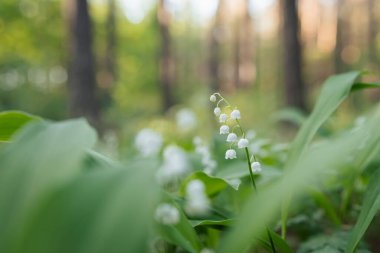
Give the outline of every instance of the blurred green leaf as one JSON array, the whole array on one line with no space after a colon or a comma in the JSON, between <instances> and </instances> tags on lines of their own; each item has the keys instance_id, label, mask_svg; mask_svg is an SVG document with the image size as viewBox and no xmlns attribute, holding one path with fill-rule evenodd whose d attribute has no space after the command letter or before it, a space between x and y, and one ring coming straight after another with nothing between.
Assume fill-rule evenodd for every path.
<instances>
[{"instance_id":1,"label":"blurred green leaf","mask_svg":"<svg viewBox=\"0 0 380 253\"><path fill-rule=\"evenodd\" d=\"M158 200L158 193L157 186L154 182L153 168L148 166L144 168L115 169L101 170L84 174L51 195L39 209L26 230L16 252L36 252L40 253L57 252L89 253L114 252L148 252L150 237L152 230L154 208Z\"/></svg>"},{"instance_id":2,"label":"blurred green leaf","mask_svg":"<svg viewBox=\"0 0 380 253\"><path fill-rule=\"evenodd\" d=\"M364 89L373 88L380 88L380 83L367 83L357 82L359 83L355 83L352 87L351 92L356 91Z\"/></svg>"},{"instance_id":3,"label":"blurred green leaf","mask_svg":"<svg viewBox=\"0 0 380 253\"><path fill-rule=\"evenodd\" d=\"M93 146L96 140L96 134L84 120L73 120L65 122L50 124L46 122L39 122L28 125L19 133L14 141L1 151L0 156L0 219L2 224L0 227L0 252L11 252L20 245L19 239L30 217L36 210L44 199L54 192L57 189L78 175L81 169L80 165L85 153L85 150Z\"/></svg>"},{"instance_id":4,"label":"blurred green leaf","mask_svg":"<svg viewBox=\"0 0 380 253\"><path fill-rule=\"evenodd\" d=\"M326 214L334 224L339 225L341 224L341 219L340 219L335 207L333 205L329 198L322 192L315 188L311 188L310 190L309 188L309 192L316 203L322 208L323 208Z\"/></svg>"},{"instance_id":5,"label":"blurred green leaf","mask_svg":"<svg viewBox=\"0 0 380 253\"><path fill-rule=\"evenodd\" d=\"M203 220L190 220L191 223L193 227L208 226L221 226L228 227L232 225L234 220L232 219L224 219L216 220L207 219Z\"/></svg>"},{"instance_id":6,"label":"blurred green leaf","mask_svg":"<svg viewBox=\"0 0 380 253\"><path fill-rule=\"evenodd\" d=\"M270 231L273 241L276 247L276 249L279 249L281 253L293 253L293 251L284 239L282 238L276 233L272 231Z\"/></svg>"},{"instance_id":7,"label":"blurred green leaf","mask_svg":"<svg viewBox=\"0 0 380 253\"><path fill-rule=\"evenodd\" d=\"M286 168L291 167L303 153L319 128L338 107L349 94L353 85L362 72L356 71L346 73L332 76L327 79L323 85L319 96L315 106L311 114L304 123L298 133L291 145L288 159L286 164Z\"/></svg>"},{"instance_id":8,"label":"blurred green leaf","mask_svg":"<svg viewBox=\"0 0 380 253\"><path fill-rule=\"evenodd\" d=\"M37 117L20 111L6 111L0 113L0 142L6 142L10 141L13 135L19 130L27 124L34 120L38 120L41 119Z\"/></svg>"},{"instance_id":9,"label":"blurred green leaf","mask_svg":"<svg viewBox=\"0 0 380 253\"><path fill-rule=\"evenodd\" d=\"M201 243L192 225L187 218L180 207L173 202L175 201L170 201L176 206L180 213L180 218L179 222L175 225L166 225L158 224L157 228L161 236L169 242L176 245L181 247L189 252L199 252L201 248Z\"/></svg>"},{"instance_id":10,"label":"blurred green leaf","mask_svg":"<svg viewBox=\"0 0 380 253\"><path fill-rule=\"evenodd\" d=\"M354 252L360 240L364 234L373 218L376 215L380 208L380 170L377 170L375 174L373 175L369 184L366 191L361 212L357 221L351 233L350 237L348 241L349 242L347 248L345 252L350 253Z\"/></svg>"}]
</instances>

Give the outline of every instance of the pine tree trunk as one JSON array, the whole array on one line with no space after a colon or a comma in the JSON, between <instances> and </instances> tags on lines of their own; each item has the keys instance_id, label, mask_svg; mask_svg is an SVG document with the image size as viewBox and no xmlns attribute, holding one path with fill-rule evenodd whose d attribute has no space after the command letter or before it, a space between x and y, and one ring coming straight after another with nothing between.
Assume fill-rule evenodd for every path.
<instances>
[{"instance_id":1,"label":"pine tree trunk","mask_svg":"<svg viewBox=\"0 0 380 253\"><path fill-rule=\"evenodd\" d=\"M305 88L304 83L302 79L301 60L302 59L301 52L301 46L299 36L299 24L297 6L297 0L283 0L283 12L284 24L283 28L284 38L284 68L286 105L291 107L295 107L302 110L306 110L305 95Z\"/></svg>"},{"instance_id":2,"label":"pine tree trunk","mask_svg":"<svg viewBox=\"0 0 380 253\"><path fill-rule=\"evenodd\" d=\"M221 54L220 50L221 50L220 40L223 32L222 28L222 24L224 5L224 0L219 0L217 11L214 20L213 24L210 31L209 48L209 60L208 64L210 80L210 87L213 93L214 92L221 90L222 85L221 70L220 71L221 65Z\"/></svg>"},{"instance_id":3,"label":"pine tree trunk","mask_svg":"<svg viewBox=\"0 0 380 253\"><path fill-rule=\"evenodd\" d=\"M92 49L92 34L91 23L88 8L87 0L68 0L66 3L68 8L69 38L69 78L68 82L69 100L69 112L71 117L86 117L91 124L98 128L100 127L100 123L99 102L97 98L97 89L95 75L95 64Z\"/></svg>"},{"instance_id":4,"label":"pine tree trunk","mask_svg":"<svg viewBox=\"0 0 380 253\"><path fill-rule=\"evenodd\" d=\"M164 112L174 105L174 100L172 91L174 83L174 66L171 49L171 40L169 27L170 23L170 17L168 11L165 6L165 0L159 0L157 12L158 22L160 34L161 44L161 48L159 63L159 80L162 94L163 106Z\"/></svg>"}]
</instances>

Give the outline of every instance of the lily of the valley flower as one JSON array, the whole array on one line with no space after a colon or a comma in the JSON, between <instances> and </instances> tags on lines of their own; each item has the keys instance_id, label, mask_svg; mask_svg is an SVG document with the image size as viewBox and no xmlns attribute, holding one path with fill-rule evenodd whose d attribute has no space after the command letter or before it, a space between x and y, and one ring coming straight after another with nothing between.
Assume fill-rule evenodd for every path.
<instances>
[{"instance_id":1,"label":"lily of the valley flower","mask_svg":"<svg viewBox=\"0 0 380 253\"><path fill-rule=\"evenodd\" d=\"M253 162L251 165L252 169L252 172L255 173L260 173L262 168L261 169L261 164L258 162Z\"/></svg>"},{"instance_id":2,"label":"lily of the valley flower","mask_svg":"<svg viewBox=\"0 0 380 253\"><path fill-rule=\"evenodd\" d=\"M235 109L231 112L230 116L232 120L233 119L236 120L241 118L240 113L240 111L236 109Z\"/></svg>"},{"instance_id":3,"label":"lily of the valley flower","mask_svg":"<svg viewBox=\"0 0 380 253\"><path fill-rule=\"evenodd\" d=\"M236 134L235 133L231 133L227 136L227 140L225 141L232 143L238 140L236 139L238 138Z\"/></svg>"},{"instance_id":4,"label":"lily of the valley flower","mask_svg":"<svg viewBox=\"0 0 380 253\"><path fill-rule=\"evenodd\" d=\"M220 134L228 134L229 132L229 127L226 125L222 125L220 128Z\"/></svg>"},{"instance_id":5,"label":"lily of the valley flower","mask_svg":"<svg viewBox=\"0 0 380 253\"><path fill-rule=\"evenodd\" d=\"M240 149L248 147L249 142L248 139L243 138L239 140L238 144L238 148Z\"/></svg>"},{"instance_id":6,"label":"lily of the valley flower","mask_svg":"<svg viewBox=\"0 0 380 253\"><path fill-rule=\"evenodd\" d=\"M228 149L225 154L225 159L232 159L236 158L236 151L233 149Z\"/></svg>"}]
</instances>

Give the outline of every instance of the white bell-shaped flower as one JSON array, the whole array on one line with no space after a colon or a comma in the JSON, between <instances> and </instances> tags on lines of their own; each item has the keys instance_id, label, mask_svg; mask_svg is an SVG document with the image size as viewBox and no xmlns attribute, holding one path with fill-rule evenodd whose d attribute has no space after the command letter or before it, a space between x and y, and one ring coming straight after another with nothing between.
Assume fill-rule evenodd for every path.
<instances>
[{"instance_id":1,"label":"white bell-shaped flower","mask_svg":"<svg viewBox=\"0 0 380 253\"><path fill-rule=\"evenodd\" d=\"M238 148L240 149L248 147L249 143L248 139L243 138L239 140L238 144Z\"/></svg>"},{"instance_id":2,"label":"white bell-shaped flower","mask_svg":"<svg viewBox=\"0 0 380 253\"><path fill-rule=\"evenodd\" d=\"M241 118L240 113L240 111L236 109L234 109L231 113L230 115L231 119L235 119L233 120L240 119Z\"/></svg>"},{"instance_id":3,"label":"white bell-shaped flower","mask_svg":"<svg viewBox=\"0 0 380 253\"><path fill-rule=\"evenodd\" d=\"M178 223L180 219L180 215L178 209L174 206L170 204L164 203L158 206L155 212L155 217L156 221L162 224L167 225L174 225Z\"/></svg>"},{"instance_id":4,"label":"white bell-shaped flower","mask_svg":"<svg viewBox=\"0 0 380 253\"><path fill-rule=\"evenodd\" d=\"M220 134L228 134L229 132L229 127L226 125L222 125L220 128Z\"/></svg>"},{"instance_id":5,"label":"white bell-shaped flower","mask_svg":"<svg viewBox=\"0 0 380 253\"><path fill-rule=\"evenodd\" d=\"M225 155L225 159L233 159L237 157L236 155L236 151L234 149L230 149L226 151Z\"/></svg>"},{"instance_id":6,"label":"white bell-shaped flower","mask_svg":"<svg viewBox=\"0 0 380 253\"><path fill-rule=\"evenodd\" d=\"M214 94L210 96L210 101L212 102L216 102L217 99L215 95Z\"/></svg>"},{"instance_id":7,"label":"white bell-shaped flower","mask_svg":"<svg viewBox=\"0 0 380 253\"><path fill-rule=\"evenodd\" d=\"M228 117L227 115L223 113L224 114L220 114L219 118L219 122L221 123L225 123L227 121Z\"/></svg>"},{"instance_id":8,"label":"white bell-shaped flower","mask_svg":"<svg viewBox=\"0 0 380 253\"><path fill-rule=\"evenodd\" d=\"M237 137L238 138L236 134L235 133L231 133L227 136L227 140L226 141L231 143L237 141Z\"/></svg>"},{"instance_id":9,"label":"white bell-shaped flower","mask_svg":"<svg viewBox=\"0 0 380 253\"><path fill-rule=\"evenodd\" d=\"M218 107L217 106L214 110L215 117L216 116L220 116L221 114L221 109Z\"/></svg>"},{"instance_id":10,"label":"white bell-shaped flower","mask_svg":"<svg viewBox=\"0 0 380 253\"><path fill-rule=\"evenodd\" d=\"M252 170L252 172L255 173L260 173L262 169L261 166L262 165L258 162L254 162L251 164Z\"/></svg>"}]
</instances>

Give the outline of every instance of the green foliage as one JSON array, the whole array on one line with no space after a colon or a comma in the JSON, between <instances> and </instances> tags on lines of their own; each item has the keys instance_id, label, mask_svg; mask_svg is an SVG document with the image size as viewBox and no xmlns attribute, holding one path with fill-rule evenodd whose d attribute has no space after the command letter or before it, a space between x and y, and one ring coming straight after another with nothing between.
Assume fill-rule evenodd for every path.
<instances>
[{"instance_id":1,"label":"green foliage","mask_svg":"<svg viewBox=\"0 0 380 253\"><path fill-rule=\"evenodd\" d=\"M348 240L348 244L347 248L345 252L350 253L354 252L361 238L364 234L373 218L380 209L380 170L377 170L373 176L368 186L364 199L362 209L358 218L358 220L354 227Z\"/></svg>"},{"instance_id":2,"label":"green foliage","mask_svg":"<svg viewBox=\"0 0 380 253\"><path fill-rule=\"evenodd\" d=\"M29 114L18 111L7 111L5 112L1 112L0 115L0 142L5 142L10 141L13 135L20 129L24 126L31 121L36 120L39 118Z\"/></svg>"},{"instance_id":3,"label":"green foliage","mask_svg":"<svg viewBox=\"0 0 380 253\"><path fill-rule=\"evenodd\" d=\"M363 84L355 82L360 72L351 72L330 78L326 81L314 111L306 120L292 145L290 153L286 161L286 149L276 147L267 141L255 139L252 144L260 147L257 156L263 163L263 173L254 176L258 189L256 193L252 191L246 162L242 159L232 162L217 158L218 166L213 174L209 175L199 169L201 164L195 160L199 157L192 153L194 148L189 141L183 141L186 152L192 158L186 175L164 185L157 183L156 174L162 164L160 157L132 157L126 162L115 161L94 150L96 135L93 129L83 120L72 120L56 123L39 120L32 116L18 112L7 112L0 114L0 135L6 142L0 151L0 252L12 253L85 252L200 252L205 248L211 248L222 253L245 252L258 248L271 252L269 233L278 252L293 253L295 248L304 253L354 251L380 207L379 190L380 173L377 164L373 166L371 179L367 188L365 180L357 193L353 185L351 191L359 196L364 192L364 200L360 214L355 213L355 203L362 202L354 198L348 214L339 210L337 202L345 202L350 197L341 197L340 193L345 191L343 183L331 187L325 182L335 175L342 181L355 182L372 162L380 150L380 106L374 107L365 117L365 124L343 131L312 145L312 140L318 129L356 86ZM281 207L285 203L290 204L294 213L307 206L312 213L305 217L315 216L322 209L322 215L314 219L322 229L304 235L294 230L292 234L300 243L295 245L291 244L272 230L279 220ZM204 183L204 192L210 205L207 214L189 214L187 185L195 179ZM177 210L179 215L178 222L165 224L156 219L156 207L161 203L167 203ZM222 143L217 140L208 157L220 156ZM357 222L351 232L343 232L348 225L353 224L357 218ZM357 252L369 252L360 244ZM286 217L290 206L284 205ZM337 231L329 234L319 234L326 231ZM306 218L305 223L310 226L311 221ZM279 155L285 153L285 158Z\"/></svg>"}]
</instances>

